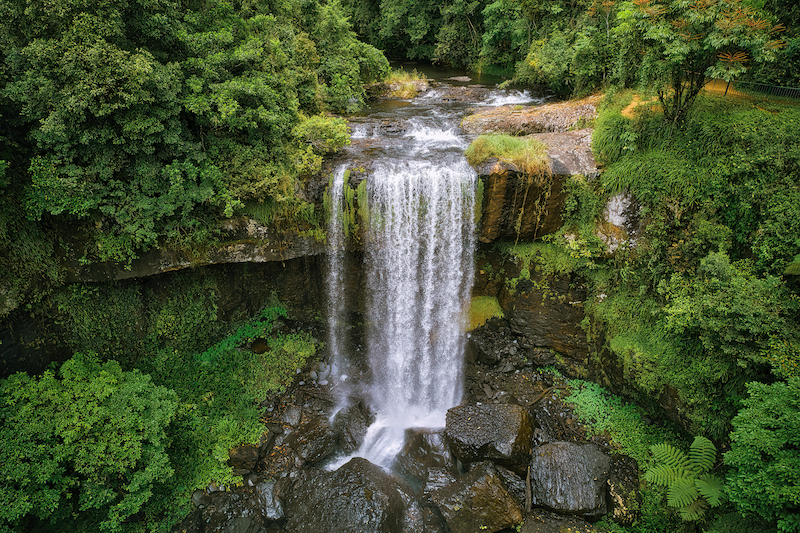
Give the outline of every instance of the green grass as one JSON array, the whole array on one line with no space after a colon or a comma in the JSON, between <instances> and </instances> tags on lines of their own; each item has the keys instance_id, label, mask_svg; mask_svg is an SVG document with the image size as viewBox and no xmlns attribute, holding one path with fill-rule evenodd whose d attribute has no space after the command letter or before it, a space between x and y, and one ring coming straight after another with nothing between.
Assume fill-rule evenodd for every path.
<instances>
[{"instance_id":1,"label":"green grass","mask_svg":"<svg viewBox=\"0 0 800 533\"><path fill-rule=\"evenodd\" d=\"M384 80L390 87L389 96L394 98L411 99L416 97L422 85L427 85L427 80L426 76L415 69L411 72L402 69L392 69Z\"/></svg>"},{"instance_id":2,"label":"green grass","mask_svg":"<svg viewBox=\"0 0 800 533\"><path fill-rule=\"evenodd\" d=\"M533 138L518 137L502 134L482 135L475 139L464 153L472 167L478 165L492 158L496 158L501 161L516 166L519 171L530 177L544 177L552 174L552 170L550 160L546 152L545 144Z\"/></svg>"}]
</instances>

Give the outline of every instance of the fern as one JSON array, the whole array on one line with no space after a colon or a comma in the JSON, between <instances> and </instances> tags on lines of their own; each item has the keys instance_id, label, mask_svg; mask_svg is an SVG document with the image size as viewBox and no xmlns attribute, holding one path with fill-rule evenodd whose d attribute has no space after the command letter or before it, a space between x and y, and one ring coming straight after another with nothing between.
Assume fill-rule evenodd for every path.
<instances>
[{"instance_id":1,"label":"fern","mask_svg":"<svg viewBox=\"0 0 800 533\"><path fill-rule=\"evenodd\" d=\"M651 446L651 451L657 464L646 472L645 477L647 481L667 488L667 504L677 509L682 519L689 521L702 520L707 508L721 505L724 500L724 485L720 479L708 472L715 464L717 452L713 442L704 437L696 436L692 444L688 455L684 452L667 443L658 444Z\"/></svg>"},{"instance_id":2,"label":"fern","mask_svg":"<svg viewBox=\"0 0 800 533\"><path fill-rule=\"evenodd\" d=\"M684 452L666 443L662 443L651 446L651 451L656 461L661 464L675 471L678 476L682 476L684 472L688 470L690 463Z\"/></svg>"},{"instance_id":3,"label":"fern","mask_svg":"<svg viewBox=\"0 0 800 533\"><path fill-rule=\"evenodd\" d=\"M668 504L672 507L680 508L690 506L698 499L699 495L698 491L692 478L687 476L679 478L669 485L667 490Z\"/></svg>"},{"instance_id":4,"label":"fern","mask_svg":"<svg viewBox=\"0 0 800 533\"><path fill-rule=\"evenodd\" d=\"M708 502L710 506L715 507L721 505L725 499L725 487L723 482L717 477L712 474L705 474L695 479L695 485L698 491Z\"/></svg>"},{"instance_id":5,"label":"fern","mask_svg":"<svg viewBox=\"0 0 800 533\"><path fill-rule=\"evenodd\" d=\"M689 455L689 464L693 472L698 475L708 472L713 466L716 459L716 448L710 440L701 436L696 436L690 448Z\"/></svg>"}]
</instances>

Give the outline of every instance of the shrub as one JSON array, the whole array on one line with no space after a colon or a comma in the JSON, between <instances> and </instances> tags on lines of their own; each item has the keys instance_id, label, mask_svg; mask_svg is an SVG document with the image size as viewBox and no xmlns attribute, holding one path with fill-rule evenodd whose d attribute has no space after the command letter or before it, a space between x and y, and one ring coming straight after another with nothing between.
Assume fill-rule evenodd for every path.
<instances>
[{"instance_id":1,"label":"shrub","mask_svg":"<svg viewBox=\"0 0 800 533\"><path fill-rule=\"evenodd\" d=\"M95 355L78 354L64 363L58 373L47 371L39 379L20 373L0 382L0 459L4 472L0 485L0 524L13 526L29 515L53 523L84 521L83 530L121 531L124 521L148 504L155 487L172 477L173 470L166 452L168 442L166 430L178 407L175 392L152 383L150 377L136 371L125 373L115 361L100 363Z\"/></svg>"}]
</instances>

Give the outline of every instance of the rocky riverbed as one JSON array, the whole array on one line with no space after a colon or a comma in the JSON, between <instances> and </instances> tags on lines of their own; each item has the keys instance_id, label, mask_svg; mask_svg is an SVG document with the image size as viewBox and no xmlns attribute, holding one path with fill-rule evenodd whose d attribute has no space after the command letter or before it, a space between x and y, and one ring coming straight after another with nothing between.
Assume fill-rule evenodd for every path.
<instances>
[{"instance_id":1,"label":"rocky riverbed","mask_svg":"<svg viewBox=\"0 0 800 533\"><path fill-rule=\"evenodd\" d=\"M325 379L325 365L317 362L299 372L293 385L285 394L266 399L263 404L266 431L259 446L243 446L231 451L229 464L242 481L237 487L210 487L193 495L193 512L176 531L188 532L284 533L293 532L437 532L514 531L517 526L524 532L593 531L591 522L606 515L626 524L635 518L638 481L637 465L630 458L614 454L606 437L589 435L563 398L565 384L549 373L542 373L532 361L539 348L522 346L520 338L505 319L495 319L470 333L463 403L448 412L446 428L408 430L408 440L391 471L386 471L357 456L336 470L327 470L331 461L357 450L373 417L362 400L330 419L336 403L332 386Z\"/></svg>"}]
</instances>

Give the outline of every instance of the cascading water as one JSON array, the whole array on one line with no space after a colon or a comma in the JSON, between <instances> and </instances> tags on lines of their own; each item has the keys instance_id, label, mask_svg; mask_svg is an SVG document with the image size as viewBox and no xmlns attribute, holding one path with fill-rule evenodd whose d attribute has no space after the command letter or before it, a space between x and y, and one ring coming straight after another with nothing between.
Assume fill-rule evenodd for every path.
<instances>
[{"instance_id":1,"label":"cascading water","mask_svg":"<svg viewBox=\"0 0 800 533\"><path fill-rule=\"evenodd\" d=\"M368 337L368 356L373 375L370 391L370 403L377 417L359 454L384 467L390 463L403 444L404 430L410 427L443 427L447 409L459 403L462 393L462 364L464 349L464 329L472 285L474 236L473 226L475 173L462 157L451 155L434 162L424 159L381 161L368 182L371 218L368 231L367 263L369 332Z\"/></svg>"},{"instance_id":2,"label":"cascading water","mask_svg":"<svg viewBox=\"0 0 800 533\"><path fill-rule=\"evenodd\" d=\"M344 178L346 171L346 165L340 165L335 172L328 189L330 197L329 220L327 231L327 276L326 280L327 306L328 346L331 357L331 367L336 370L332 379L338 379L339 383L335 389L337 404L334 414L346 404L349 393L349 384L346 379L342 380L339 371L346 368L346 359L341 341L345 338L344 318L346 305L344 286L345 239L343 224L343 196Z\"/></svg>"},{"instance_id":3,"label":"cascading water","mask_svg":"<svg viewBox=\"0 0 800 533\"><path fill-rule=\"evenodd\" d=\"M375 116L372 123L353 124L354 138L374 139L382 123L394 132L399 108L404 113L402 135L387 138L377 150L370 144L372 164L366 179L370 214L364 237L367 298L367 349L371 378L364 393L377 418L369 429L363 445L355 454L388 468L403 445L407 427L444 427L447 410L460 402L463 390L462 373L466 323L473 281L474 217L477 176L462 154L469 143L458 130L457 121L466 109L466 103L452 106L443 105L437 92L433 97L419 99L412 105L393 108L389 117ZM509 93L494 91L481 105L504 103ZM512 99L530 101L527 94L513 94ZM348 461L348 456L328 466L334 469ZM331 348L337 353L338 341L331 340ZM332 329L339 319L328 319Z\"/></svg>"}]
</instances>

